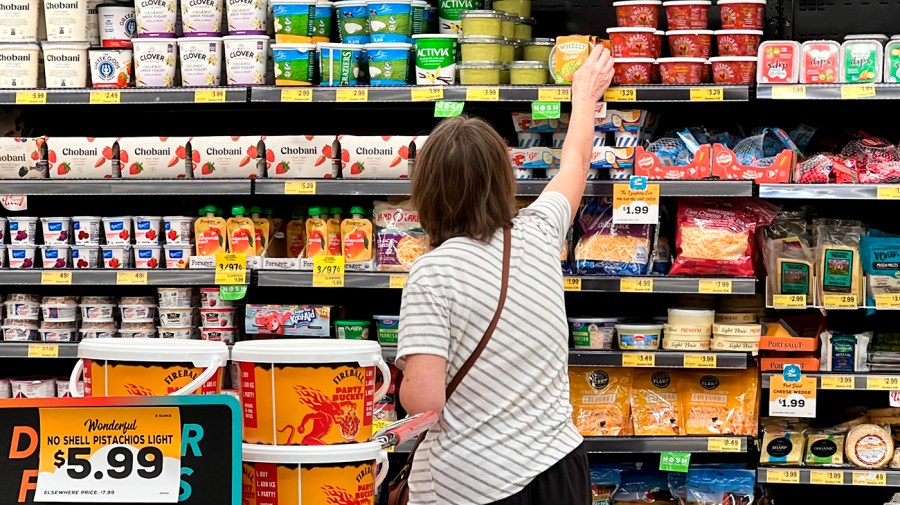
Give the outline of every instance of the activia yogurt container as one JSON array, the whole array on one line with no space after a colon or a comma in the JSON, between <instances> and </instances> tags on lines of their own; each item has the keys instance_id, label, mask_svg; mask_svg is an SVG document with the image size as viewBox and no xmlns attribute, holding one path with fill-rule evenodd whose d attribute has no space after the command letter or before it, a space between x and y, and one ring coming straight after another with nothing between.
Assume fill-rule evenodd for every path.
<instances>
[{"instance_id":1,"label":"activia yogurt container","mask_svg":"<svg viewBox=\"0 0 900 505\"><path fill-rule=\"evenodd\" d=\"M415 47L415 60L416 84L423 85L454 85L456 80L456 65L458 50L457 46L458 38L457 34L421 34L412 36Z\"/></svg>"},{"instance_id":2,"label":"activia yogurt container","mask_svg":"<svg viewBox=\"0 0 900 505\"><path fill-rule=\"evenodd\" d=\"M128 88L131 82L132 62L132 49L114 49L100 48L89 50L92 84L93 88Z\"/></svg>"},{"instance_id":3,"label":"activia yogurt container","mask_svg":"<svg viewBox=\"0 0 900 505\"><path fill-rule=\"evenodd\" d=\"M223 37L223 48L226 66L226 85L248 86L265 84L266 62L269 40L267 35L235 35Z\"/></svg>"},{"instance_id":4,"label":"activia yogurt container","mask_svg":"<svg viewBox=\"0 0 900 505\"><path fill-rule=\"evenodd\" d=\"M105 3L98 6L99 25L101 46L107 48L131 48L131 38L137 37L137 30L134 5L111 3Z\"/></svg>"},{"instance_id":5,"label":"activia yogurt container","mask_svg":"<svg viewBox=\"0 0 900 505\"><path fill-rule=\"evenodd\" d=\"M360 71L360 63L364 46L359 44L325 43L318 43L317 47L318 59L320 67L320 85L325 86L356 86Z\"/></svg>"},{"instance_id":6,"label":"activia yogurt container","mask_svg":"<svg viewBox=\"0 0 900 505\"><path fill-rule=\"evenodd\" d=\"M312 43L316 0L271 0L274 19L275 37L277 43Z\"/></svg>"},{"instance_id":7,"label":"activia yogurt container","mask_svg":"<svg viewBox=\"0 0 900 505\"><path fill-rule=\"evenodd\" d=\"M264 0L225 0L227 21L227 31L229 35L266 35L266 30L267 12L268 2Z\"/></svg>"},{"instance_id":8,"label":"activia yogurt container","mask_svg":"<svg viewBox=\"0 0 900 505\"><path fill-rule=\"evenodd\" d=\"M312 44L281 44L277 43L272 45L274 62L275 84L279 86L310 86L314 75L316 52L316 46Z\"/></svg>"},{"instance_id":9,"label":"activia yogurt container","mask_svg":"<svg viewBox=\"0 0 900 505\"><path fill-rule=\"evenodd\" d=\"M0 88L34 88L38 86L39 60L39 45L35 43L2 43L0 47Z\"/></svg>"},{"instance_id":10,"label":"activia yogurt container","mask_svg":"<svg viewBox=\"0 0 900 505\"><path fill-rule=\"evenodd\" d=\"M87 87L88 61L88 49L91 45L87 42L41 42L43 54L46 88L82 88Z\"/></svg>"},{"instance_id":11,"label":"activia yogurt container","mask_svg":"<svg viewBox=\"0 0 900 505\"><path fill-rule=\"evenodd\" d=\"M57 42L85 41L87 37L86 25L87 17L87 9L86 0L44 0L43 5L47 40Z\"/></svg>"},{"instance_id":12,"label":"activia yogurt container","mask_svg":"<svg viewBox=\"0 0 900 505\"><path fill-rule=\"evenodd\" d=\"M4 0L3 5L6 8L0 9L0 42L31 42L37 40L39 0Z\"/></svg>"},{"instance_id":13,"label":"activia yogurt container","mask_svg":"<svg viewBox=\"0 0 900 505\"><path fill-rule=\"evenodd\" d=\"M177 0L135 0L135 9L137 37L142 38L150 37L163 38L174 38L176 33Z\"/></svg>"},{"instance_id":14,"label":"activia yogurt container","mask_svg":"<svg viewBox=\"0 0 900 505\"><path fill-rule=\"evenodd\" d=\"M183 28L183 35L186 37L211 37L221 35L223 11L223 0L181 0L181 16Z\"/></svg>"},{"instance_id":15,"label":"activia yogurt container","mask_svg":"<svg viewBox=\"0 0 900 505\"><path fill-rule=\"evenodd\" d=\"M194 86L219 86L221 78L222 37L186 37L178 40L181 69L181 75L182 85L187 87Z\"/></svg>"},{"instance_id":16,"label":"activia yogurt container","mask_svg":"<svg viewBox=\"0 0 900 505\"><path fill-rule=\"evenodd\" d=\"M369 11L368 19L371 43L408 43L412 34L412 0L366 0Z\"/></svg>"},{"instance_id":17,"label":"activia yogurt container","mask_svg":"<svg viewBox=\"0 0 900 505\"><path fill-rule=\"evenodd\" d=\"M371 43L366 45L370 82L371 86L389 86L406 85L408 76L410 50L413 45L406 43Z\"/></svg>"},{"instance_id":18,"label":"activia yogurt container","mask_svg":"<svg viewBox=\"0 0 900 505\"><path fill-rule=\"evenodd\" d=\"M483 0L438 0L439 30L440 33L453 33L457 34L461 33L461 13L465 11L481 9L484 3ZM495 5L494 5L495 10L503 10Z\"/></svg>"},{"instance_id":19,"label":"activia yogurt container","mask_svg":"<svg viewBox=\"0 0 900 505\"><path fill-rule=\"evenodd\" d=\"M368 23L368 16L369 12L365 0L347 0L335 2L333 6L336 12L339 38L342 43L351 44L365 44L370 42Z\"/></svg>"},{"instance_id":20,"label":"activia yogurt container","mask_svg":"<svg viewBox=\"0 0 900 505\"><path fill-rule=\"evenodd\" d=\"M177 40L173 38L137 38L132 40L133 48L133 55L135 66L135 87L170 87L174 85L177 56Z\"/></svg>"}]
</instances>

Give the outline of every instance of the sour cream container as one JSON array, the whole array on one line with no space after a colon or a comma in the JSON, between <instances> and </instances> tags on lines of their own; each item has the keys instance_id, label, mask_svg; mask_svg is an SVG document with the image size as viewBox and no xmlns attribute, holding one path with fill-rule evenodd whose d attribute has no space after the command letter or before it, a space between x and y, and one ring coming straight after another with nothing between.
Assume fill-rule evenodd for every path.
<instances>
[{"instance_id":1,"label":"sour cream container","mask_svg":"<svg viewBox=\"0 0 900 505\"><path fill-rule=\"evenodd\" d=\"M42 42L45 81L47 88L82 88L87 87L88 64L88 49L91 43L85 42Z\"/></svg>"}]
</instances>

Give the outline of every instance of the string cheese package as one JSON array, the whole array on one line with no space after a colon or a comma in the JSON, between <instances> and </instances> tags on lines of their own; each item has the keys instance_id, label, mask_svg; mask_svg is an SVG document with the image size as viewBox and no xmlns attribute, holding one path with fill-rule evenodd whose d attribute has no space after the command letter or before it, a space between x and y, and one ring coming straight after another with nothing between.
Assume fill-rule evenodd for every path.
<instances>
[{"instance_id":1,"label":"string cheese package","mask_svg":"<svg viewBox=\"0 0 900 505\"><path fill-rule=\"evenodd\" d=\"M649 266L652 231L652 225L613 225L612 206L608 199L593 198L589 200L579 212L577 223L582 235L575 248L576 269L579 273L586 274L621 275L647 275Z\"/></svg>"},{"instance_id":2,"label":"string cheese package","mask_svg":"<svg viewBox=\"0 0 900 505\"><path fill-rule=\"evenodd\" d=\"M632 418L635 436L673 436L682 434L682 426L676 382L672 376L666 370L641 369L634 372L634 376L631 402Z\"/></svg>"},{"instance_id":3,"label":"string cheese package","mask_svg":"<svg viewBox=\"0 0 900 505\"><path fill-rule=\"evenodd\" d=\"M573 407L573 422L583 436L618 436L630 433L630 401L632 386L632 370L628 368L606 368L578 367L569 367L570 397Z\"/></svg>"}]
</instances>

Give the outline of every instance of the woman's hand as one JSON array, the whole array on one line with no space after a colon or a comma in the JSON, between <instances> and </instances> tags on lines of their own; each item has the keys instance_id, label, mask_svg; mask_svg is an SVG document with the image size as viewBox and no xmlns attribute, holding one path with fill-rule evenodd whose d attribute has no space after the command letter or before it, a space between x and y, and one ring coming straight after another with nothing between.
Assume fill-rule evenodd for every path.
<instances>
[{"instance_id":1,"label":"woman's hand","mask_svg":"<svg viewBox=\"0 0 900 505\"><path fill-rule=\"evenodd\" d=\"M610 52L604 45L598 44L593 49L586 61L575 73L573 79L573 103L596 103L602 100L604 93L608 88L614 75L613 62Z\"/></svg>"}]
</instances>

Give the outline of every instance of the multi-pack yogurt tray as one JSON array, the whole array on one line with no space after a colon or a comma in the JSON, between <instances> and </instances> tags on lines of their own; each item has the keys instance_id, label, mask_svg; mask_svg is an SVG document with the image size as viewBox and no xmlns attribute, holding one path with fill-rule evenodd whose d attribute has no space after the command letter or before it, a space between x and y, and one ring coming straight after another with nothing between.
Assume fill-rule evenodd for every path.
<instances>
[{"instance_id":1,"label":"multi-pack yogurt tray","mask_svg":"<svg viewBox=\"0 0 900 505\"><path fill-rule=\"evenodd\" d=\"M267 178L335 178L333 160L338 150L336 143L336 137L332 135L296 135L294 136L266 136L262 137L265 148L266 159L269 164L267 171Z\"/></svg>"},{"instance_id":2,"label":"multi-pack yogurt tray","mask_svg":"<svg viewBox=\"0 0 900 505\"><path fill-rule=\"evenodd\" d=\"M359 178L405 179L409 177L411 154L415 152L416 136L362 136L342 135L337 138L340 146L339 157L342 177L346 179Z\"/></svg>"},{"instance_id":3,"label":"multi-pack yogurt tray","mask_svg":"<svg viewBox=\"0 0 900 505\"><path fill-rule=\"evenodd\" d=\"M47 174L46 162L41 151L44 144L44 137L29 138L15 137L0 137L0 179L22 179L45 178Z\"/></svg>"},{"instance_id":4,"label":"multi-pack yogurt tray","mask_svg":"<svg viewBox=\"0 0 900 505\"><path fill-rule=\"evenodd\" d=\"M51 179L59 178L74 179L107 179L119 177L118 164L114 163L114 152L117 138L109 137L46 137L46 156L49 175Z\"/></svg>"},{"instance_id":5,"label":"multi-pack yogurt tray","mask_svg":"<svg viewBox=\"0 0 900 505\"><path fill-rule=\"evenodd\" d=\"M248 136L244 137L230 136L191 137L189 144L191 151L191 166L194 178L256 178L263 177L265 166L259 152L264 148L260 136Z\"/></svg>"},{"instance_id":6,"label":"multi-pack yogurt tray","mask_svg":"<svg viewBox=\"0 0 900 505\"><path fill-rule=\"evenodd\" d=\"M143 178L162 179L185 178L190 176L187 166L189 153L187 137L127 137L118 140L118 161L122 178Z\"/></svg>"}]
</instances>

